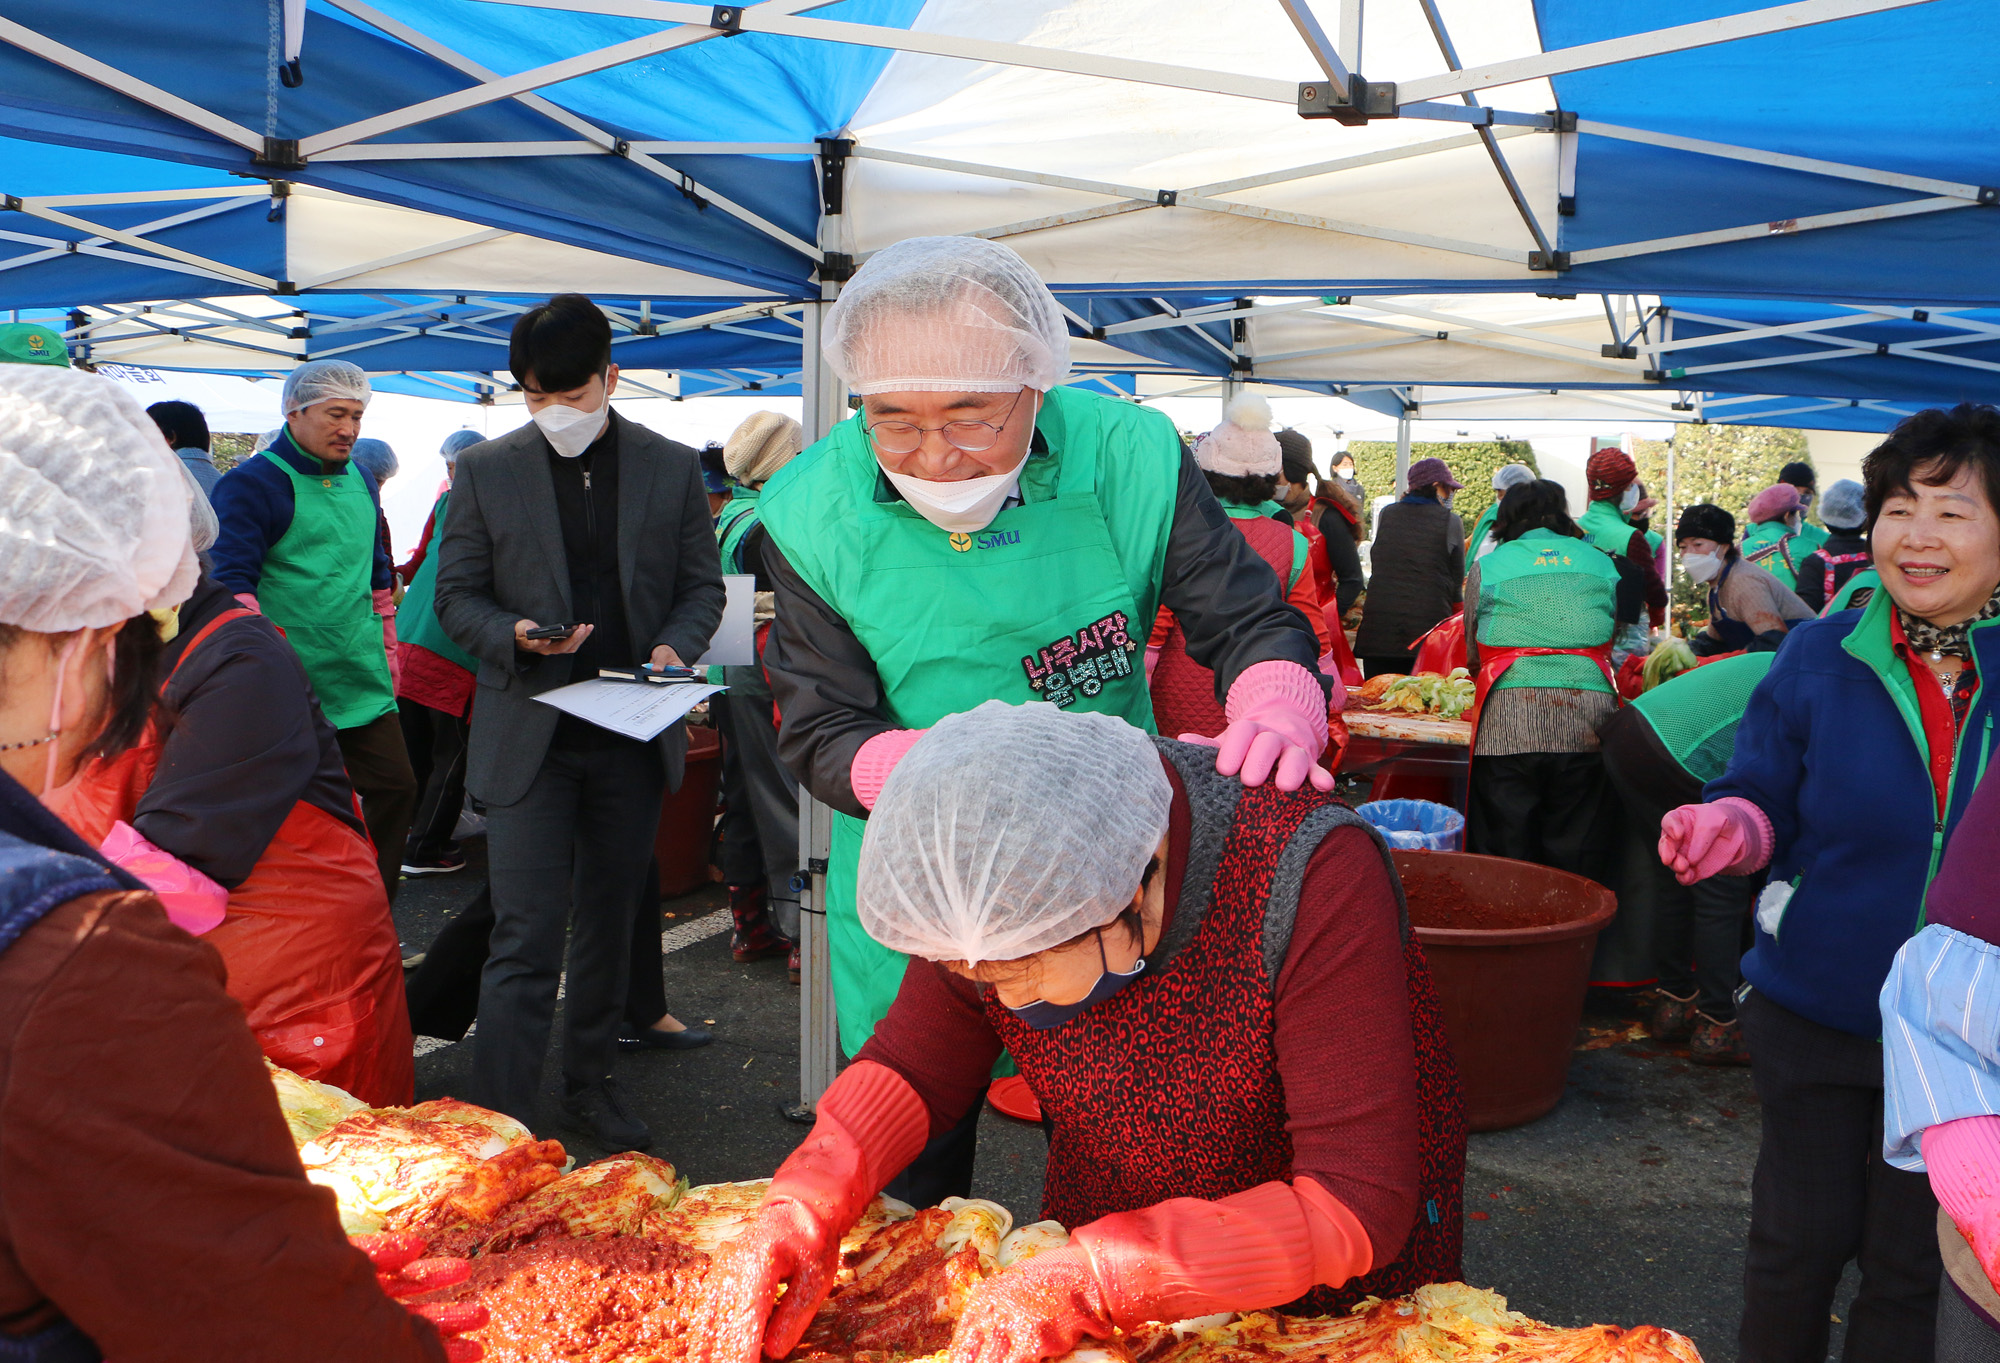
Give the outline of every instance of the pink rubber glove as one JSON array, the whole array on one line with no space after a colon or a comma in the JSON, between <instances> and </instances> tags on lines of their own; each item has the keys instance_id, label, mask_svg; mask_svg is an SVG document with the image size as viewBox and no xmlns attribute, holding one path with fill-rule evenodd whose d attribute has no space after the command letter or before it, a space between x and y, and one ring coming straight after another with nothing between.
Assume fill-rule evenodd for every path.
<instances>
[{"instance_id":1,"label":"pink rubber glove","mask_svg":"<svg viewBox=\"0 0 2000 1363\"><path fill-rule=\"evenodd\" d=\"M859 1218L876 1192L921 1152L929 1135L929 1114L919 1095L899 1073L873 1061L850 1064L819 1099L813 1133L779 1168L753 1221L716 1253L695 1311L696 1327L689 1363L754 1363L760 1352L776 1360L794 1349L838 1275L841 1237Z\"/></svg>"},{"instance_id":2,"label":"pink rubber glove","mask_svg":"<svg viewBox=\"0 0 2000 1363\"><path fill-rule=\"evenodd\" d=\"M1313 674L1298 664L1278 659L1254 664L1239 675L1228 691L1224 712L1229 724L1217 739L1195 734L1179 734L1180 741L1219 747L1216 769L1222 776L1239 775L1244 785L1255 787L1273 778L1281 791L1296 791L1309 779L1317 790L1332 791L1334 775L1315 764L1328 743L1328 700Z\"/></svg>"},{"instance_id":3,"label":"pink rubber glove","mask_svg":"<svg viewBox=\"0 0 2000 1363\"><path fill-rule=\"evenodd\" d=\"M1718 874L1746 874L1769 865L1775 842L1768 816L1752 802L1739 797L1726 797L1709 803L1684 805L1664 815L1658 847L1659 858L1685 886Z\"/></svg>"},{"instance_id":4,"label":"pink rubber glove","mask_svg":"<svg viewBox=\"0 0 2000 1363\"><path fill-rule=\"evenodd\" d=\"M254 593L234 593L234 599L241 605L254 612L261 614L261 608Z\"/></svg>"},{"instance_id":5,"label":"pink rubber glove","mask_svg":"<svg viewBox=\"0 0 2000 1363\"><path fill-rule=\"evenodd\" d=\"M921 729L885 730L868 739L857 752L850 769L850 783L857 799L864 809L872 811L893 768L909 750L928 731Z\"/></svg>"},{"instance_id":6,"label":"pink rubber glove","mask_svg":"<svg viewBox=\"0 0 2000 1363\"><path fill-rule=\"evenodd\" d=\"M1931 1126L1923 1134L1921 1147L1933 1192L1974 1252L1989 1281L2000 1287L2000 1116L1973 1116Z\"/></svg>"},{"instance_id":7,"label":"pink rubber glove","mask_svg":"<svg viewBox=\"0 0 2000 1363\"><path fill-rule=\"evenodd\" d=\"M1317 666L1321 675L1331 686L1328 704L1329 713L1338 713L1346 708L1348 695L1338 662L1330 651L1319 659Z\"/></svg>"},{"instance_id":8,"label":"pink rubber glove","mask_svg":"<svg viewBox=\"0 0 2000 1363\"><path fill-rule=\"evenodd\" d=\"M1290 1301L1319 1283L1337 1285L1371 1269L1373 1254L1368 1235L1344 1205L1308 1176L1289 1184L1272 1181L1218 1201L1176 1198L1139 1211L1106 1216L1079 1229L1068 1246L1042 1254L979 1287L954 1332L950 1363L1030 1363L1069 1352L1084 1338L1110 1338L1114 1327L1130 1330L1150 1321L1172 1321L1219 1312L1259 1309Z\"/></svg>"},{"instance_id":9,"label":"pink rubber glove","mask_svg":"<svg viewBox=\"0 0 2000 1363\"><path fill-rule=\"evenodd\" d=\"M121 820L115 823L99 849L107 859L145 883L159 898L171 922L193 935L200 935L217 927L227 914L228 892L208 876L154 845L129 824Z\"/></svg>"},{"instance_id":10,"label":"pink rubber glove","mask_svg":"<svg viewBox=\"0 0 2000 1363\"><path fill-rule=\"evenodd\" d=\"M1148 645L1145 651L1145 675L1149 686L1159 661L1161 651L1159 647Z\"/></svg>"}]
</instances>

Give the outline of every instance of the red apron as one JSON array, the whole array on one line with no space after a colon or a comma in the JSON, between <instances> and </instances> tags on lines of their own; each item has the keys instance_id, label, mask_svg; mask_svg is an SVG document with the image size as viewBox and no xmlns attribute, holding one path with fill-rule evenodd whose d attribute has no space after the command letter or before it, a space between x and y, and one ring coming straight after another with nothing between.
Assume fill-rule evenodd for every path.
<instances>
[{"instance_id":1,"label":"red apron","mask_svg":"<svg viewBox=\"0 0 2000 1363\"><path fill-rule=\"evenodd\" d=\"M1470 751L1476 754L1477 732L1484 704L1492 688L1509 668L1522 657L1541 656L1576 656L1588 658L1598 665L1616 697L1619 693L1616 679L1610 663L1611 643L1590 648L1510 647L1480 645L1481 665L1475 681L1475 702L1469 714L1472 731Z\"/></svg>"},{"instance_id":2,"label":"red apron","mask_svg":"<svg viewBox=\"0 0 2000 1363\"><path fill-rule=\"evenodd\" d=\"M303 799L294 806L245 881L230 892L225 921L202 938L220 952L227 970L227 992L242 1005L264 1054L276 1064L345 1090L373 1106L408 1105L414 1098L413 1042L404 995L399 942L371 844L365 835ZM132 750L93 765L62 801L57 813L92 845L100 845L115 821L131 822L158 766L162 744L155 728ZM237 607L219 614L189 640L174 671L221 625L256 614Z\"/></svg>"}]
</instances>

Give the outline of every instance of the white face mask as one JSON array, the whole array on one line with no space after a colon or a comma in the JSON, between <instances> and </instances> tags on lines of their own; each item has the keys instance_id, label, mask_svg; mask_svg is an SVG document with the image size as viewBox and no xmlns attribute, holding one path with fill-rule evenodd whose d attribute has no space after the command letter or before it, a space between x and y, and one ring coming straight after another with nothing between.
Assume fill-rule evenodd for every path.
<instances>
[{"instance_id":1,"label":"white face mask","mask_svg":"<svg viewBox=\"0 0 2000 1363\"><path fill-rule=\"evenodd\" d=\"M939 528L951 533L968 533L982 530L992 522L1007 499L1014 494L1027 456L1024 451L1022 460L1009 472L950 482L925 480L883 469L885 476L919 514Z\"/></svg>"},{"instance_id":2,"label":"white face mask","mask_svg":"<svg viewBox=\"0 0 2000 1363\"><path fill-rule=\"evenodd\" d=\"M1619 500L1618 508L1621 513L1628 513L1636 507L1640 499L1639 491L1636 484L1631 484L1626 487Z\"/></svg>"},{"instance_id":3,"label":"white face mask","mask_svg":"<svg viewBox=\"0 0 2000 1363\"><path fill-rule=\"evenodd\" d=\"M532 418L556 452L566 458L578 458L602 433L608 421L608 397L593 411L587 411L561 404L551 404L533 412Z\"/></svg>"},{"instance_id":4,"label":"white face mask","mask_svg":"<svg viewBox=\"0 0 2000 1363\"><path fill-rule=\"evenodd\" d=\"M1708 582L1720 573L1723 563L1719 556L1711 554L1702 554L1682 553L1681 558L1682 567L1695 582Z\"/></svg>"}]
</instances>

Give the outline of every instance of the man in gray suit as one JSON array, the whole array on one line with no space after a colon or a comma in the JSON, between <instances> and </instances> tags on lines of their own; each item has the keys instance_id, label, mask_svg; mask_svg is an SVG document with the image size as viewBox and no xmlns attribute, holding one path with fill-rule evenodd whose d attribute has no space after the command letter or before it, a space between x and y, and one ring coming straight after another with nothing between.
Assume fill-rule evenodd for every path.
<instances>
[{"instance_id":1,"label":"man in gray suit","mask_svg":"<svg viewBox=\"0 0 2000 1363\"><path fill-rule=\"evenodd\" d=\"M613 414L608 400L617 383L608 322L590 300L570 293L523 314L513 329L509 365L527 397L532 423L461 454L443 536L435 602L445 632L479 661L465 785L488 809L489 872L495 922L481 983L470 1098L532 1125L570 924L563 1060L565 1121L613 1149L644 1149L651 1138L610 1075L627 984L630 942L665 791L679 786L686 749L685 727L677 723L649 744L629 740L534 701L541 692L596 676L599 666L680 665L701 656L722 615L724 590L696 452ZM562 637L530 637L537 630L571 625Z\"/></svg>"}]
</instances>

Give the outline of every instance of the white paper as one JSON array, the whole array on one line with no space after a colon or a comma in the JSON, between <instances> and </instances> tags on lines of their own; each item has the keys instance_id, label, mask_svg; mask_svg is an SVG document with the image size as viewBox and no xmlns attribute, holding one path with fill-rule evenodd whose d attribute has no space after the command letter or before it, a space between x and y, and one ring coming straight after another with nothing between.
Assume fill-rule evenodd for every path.
<instances>
[{"instance_id":1,"label":"white paper","mask_svg":"<svg viewBox=\"0 0 2000 1363\"><path fill-rule=\"evenodd\" d=\"M664 684L622 682L595 678L539 694L535 699L608 730L639 741L650 740L681 718L697 703L726 688L697 682Z\"/></svg>"},{"instance_id":2,"label":"white paper","mask_svg":"<svg viewBox=\"0 0 2000 1363\"><path fill-rule=\"evenodd\" d=\"M723 616L706 652L692 664L698 666L747 666L755 663L755 577L748 574L723 574L727 596Z\"/></svg>"}]
</instances>

